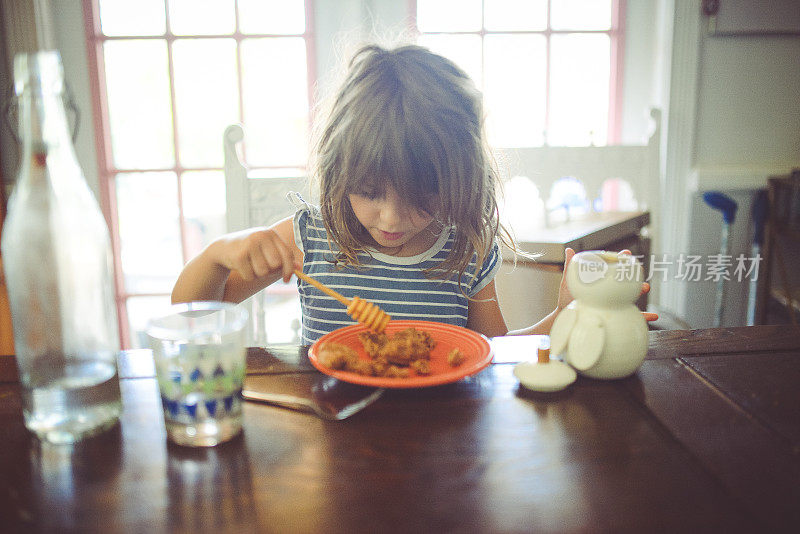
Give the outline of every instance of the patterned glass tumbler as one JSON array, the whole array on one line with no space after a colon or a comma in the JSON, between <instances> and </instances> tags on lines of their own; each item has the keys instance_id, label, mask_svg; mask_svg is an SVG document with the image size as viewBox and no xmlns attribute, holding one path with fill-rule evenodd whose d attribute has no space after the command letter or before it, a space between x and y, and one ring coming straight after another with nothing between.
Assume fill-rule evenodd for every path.
<instances>
[{"instance_id":1,"label":"patterned glass tumbler","mask_svg":"<svg viewBox=\"0 0 800 534\"><path fill-rule=\"evenodd\" d=\"M198 447L214 446L231 439L240 433L242 428L242 387L245 373L246 353L244 334L248 316L245 310L230 303L216 302L195 302L173 306L169 314L149 321L146 331L152 347L168 439L179 445Z\"/></svg>"}]
</instances>

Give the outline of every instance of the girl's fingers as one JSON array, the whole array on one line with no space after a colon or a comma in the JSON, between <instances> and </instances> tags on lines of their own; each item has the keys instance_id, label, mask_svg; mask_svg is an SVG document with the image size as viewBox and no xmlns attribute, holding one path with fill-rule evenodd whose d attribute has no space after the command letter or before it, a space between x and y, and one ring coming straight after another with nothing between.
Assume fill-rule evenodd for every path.
<instances>
[{"instance_id":1,"label":"girl's fingers","mask_svg":"<svg viewBox=\"0 0 800 534\"><path fill-rule=\"evenodd\" d=\"M267 258L265 258L263 254L258 253L254 253L251 257L252 270L256 278L260 278L266 276L272 269L271 265Z\"/></svg>"},{"instance_id":2,"label":"girl's fingers","mask_svg":"<svg viewBox=\"0 0 800 534\"><path fill-rule=\"evenodd\" d=\"M249 253L250 261L254 273L257 278L263 277L269 274L275 267L270 260L269 250L265 246L263 241L257 240L259 241L254 241Z\"/></svg>"},{"instance_id":3,"label":"girl's fingers","mask_svg":"<svg viewBox=\"0 0 800 534\"><path fill-rule=\"evenodd\" d=\"M566 248L565 253L564 268L562 274L562 285L566 285L566 276L567 268L572 259L575 254L574 250L570 248Z\"/></svg>"},{"instance_id":4,"label":"girl's fingers","mask_svg":"<svg viewBox=\"0 0 800 534\"><path fill-rule=\"evenodd\" d=\"M252 266L249 261L242 261L237 264L234 268L240 275L244 281L252 281L255 277Z\"/></svg>"},{"instance_id":5,"label":"girl's fingers","mask_svg":"<svg viewBox=\"0 0 800 534\"><path fill-rule=\"evenodd\" d=\"M272 271L280 269L281 265L280 256L275 246L272 242L266 241L260 243L258 253L265 263L268 271L263 274L265 275Z\"/></svg>"},{"instance_id":6,"label":"girl's fingers","mask_svg":"<svg viewBox=\"0 0 800 534\"><path fill-rule=\"evenodd\" d=\"M564 269L563 269L558 298L558 309L562 309L568 305L572 301L572 297L569 291L566 279L567 268L575 253L573 249L569 248L565 248L565 254Z\"/></svg>"},{"instance_id":7,"label":"girl's fingers","mask_svg":"<svg viewBox=\"0 0 800 534\"><path fill-rule=\"evenodd\" d=\"M294 258L292 253L287 246L283 246L277 247L282 260L282 267L283 281L288 283L293 273L294 267Z\"/></svg>"},{"instance_id":8,"label":"girl's fingers","mask_svg":"<svg viewBox=\"0 0 800 534\"><path fill-rule=\"evenodd\" d=\"M271 240L261 242L261 252L268 264L270 272L280 270L282 278L285 282L289 280L292 274L293 266L293 258L291 252L281 243Z\"/></svg>"}]
</instances>

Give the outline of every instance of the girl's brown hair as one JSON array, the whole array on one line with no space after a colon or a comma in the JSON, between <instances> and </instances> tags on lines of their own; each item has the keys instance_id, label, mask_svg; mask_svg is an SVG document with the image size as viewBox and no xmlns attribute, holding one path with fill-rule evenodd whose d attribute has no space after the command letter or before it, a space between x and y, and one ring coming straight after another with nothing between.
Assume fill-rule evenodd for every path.
<instances>
[{"instance_id":1,"label":"girl's brown hair","mask_svg":"<svg viewBox=\"0 0 800 534\"><path fill-rule=\"evenodd\" d=\"M496 189L499 183L493 159L485 138L482 97L470 78L451 61L420 46L409 45L389 50L374 44L359 49L350 62L348 73L332 104L317 144L315 170L319 181L321 210L328 235L339 246L344 263L358 266L357 253L367 249L370 239L351 209L348 194L370 189L384 192L388 184L412 207L433 214L443 225L455 227L453 248L438 271L463 274L476 252L478 267L482 264L499 233L510 246L514 244L499 223ZM439 196L435 206L429 203L432 192Z\"/></svg>"}]
</instances>

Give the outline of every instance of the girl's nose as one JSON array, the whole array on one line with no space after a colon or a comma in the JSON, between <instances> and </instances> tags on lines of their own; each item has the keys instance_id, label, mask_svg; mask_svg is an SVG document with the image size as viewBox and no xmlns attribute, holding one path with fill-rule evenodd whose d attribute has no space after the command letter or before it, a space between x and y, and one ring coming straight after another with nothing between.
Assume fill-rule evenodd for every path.
<instances>
[{"instance_id":1,"label":"girl's nose","mask_svg":"<svg viewBox=\"0 0 800 534\"><path fill-rule=\"evenodd\" d=\"M399 196L393 191L389 190L386 194L380 209L380 216L383 223L388 227L387 230L393 229L393 225L397 225L402 219L403 215L407 208L401 200Z\"/></svg>"}]
</instances>

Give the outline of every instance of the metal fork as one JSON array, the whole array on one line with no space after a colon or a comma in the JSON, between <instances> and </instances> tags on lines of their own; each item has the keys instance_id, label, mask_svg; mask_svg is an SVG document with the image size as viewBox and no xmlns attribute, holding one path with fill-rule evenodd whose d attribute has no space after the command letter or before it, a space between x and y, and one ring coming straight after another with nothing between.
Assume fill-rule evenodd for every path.
<instances>
[{"instance_id":1,"label":"metal fork","mask_svg":"<svg viewBox=\"0 0 800 534\"><path fill-rule=\"evenodd\" d=\"M339 421L347 418L371 404L382 395L384 389L376 389L374 392L356 402L346 405L342 408L338 408L331 402L319 402L313 399L278 393L267 393L248 390L243 390L242 395L244 399L300 411L313 413L324 419Z\"/></svg>"}]
</instances>

